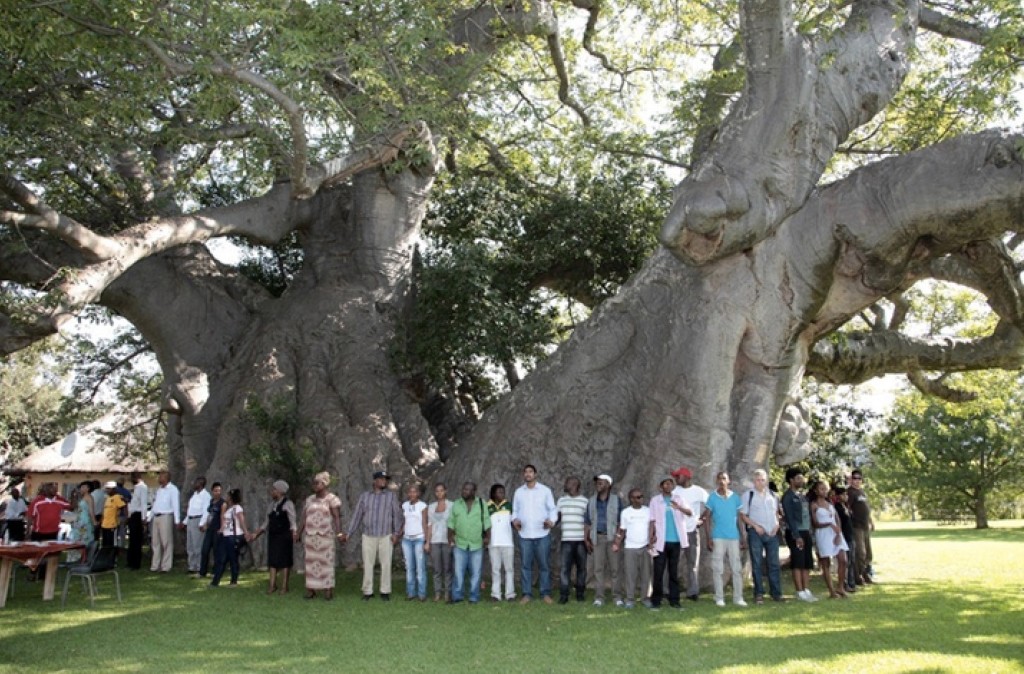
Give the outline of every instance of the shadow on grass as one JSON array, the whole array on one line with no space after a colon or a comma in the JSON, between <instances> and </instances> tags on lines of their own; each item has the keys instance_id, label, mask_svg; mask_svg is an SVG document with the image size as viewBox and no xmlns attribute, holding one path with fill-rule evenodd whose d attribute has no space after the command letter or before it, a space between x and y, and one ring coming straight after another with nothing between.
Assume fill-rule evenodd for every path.
<instances>
[{"instance_id":1,"label":"shadow on grass","mask_svg":"<svg viewBox=\"0 0 1024 674\"><path fill-rule=\"evenodd\" d=\"M991 587L909 582L877 585L849 600L718 608L707 598L680 611L626 610L573 602L566 606L491 604L449 606L403 601L400 590L391 603L359 600L359 573L339 573L339 596L334 602L303 600L301 576L289 596L265 596L265 577L255 572L244 574L242 587L206 590L205 583L179 575L157 576L140 572L122 574L125 603L118 604L109 583L103 585L94 610L79 592L62 612L58 602L43 604L35 591L21 591L0 614L0 672L69 671L87 667L109 672L272 671L371 671L382 668L414 672L486 669L491 672L602 671L641 672L682 668L686 671L811 671L831 662L839 670L858 664L863 671L953 671L972 661L980 671L1006 671L1020 665L1023 652L1024 599ZM885 664L896 652L917 665Z\"/></svg>"}]
</instances>

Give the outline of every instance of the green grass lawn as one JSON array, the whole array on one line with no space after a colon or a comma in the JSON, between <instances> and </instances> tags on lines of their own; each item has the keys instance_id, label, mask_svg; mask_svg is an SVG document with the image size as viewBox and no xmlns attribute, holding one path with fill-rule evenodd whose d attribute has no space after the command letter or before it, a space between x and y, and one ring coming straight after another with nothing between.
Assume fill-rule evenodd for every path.
<instances>
[{"instance_id":1,"label":"green grass lawn","mask_svg":"<svg viewBox=\"0 0 1024 674\"><path fill-rule=\"evenodd\" d=\"M110 579L101 580L101 595L92 611L80 589L73 586L67 609L40 601L41 585L18 582L16 595L0 613L0 672L71 671L107 672L278 671L394 671L587 672L709 671L720 672L1024 672L1024 522L1004 522L985 532L925 523L888 523L878 529L874 541L879 584L844 601L718 608L706 597L679 612L593 608L589 602L564 606L493 604L447 606L404 602L401 590L391 603L359 601L359 573L341 573L339 596L332 602L303 600L300 576L289 596L266 596L264 573L244 572L241 588L209 590L183 573L159 576L145 572L122 572L125 604L116 603ZM817 577L812 589L820 595L824 586Z\"/></svg>"}]
</instances>

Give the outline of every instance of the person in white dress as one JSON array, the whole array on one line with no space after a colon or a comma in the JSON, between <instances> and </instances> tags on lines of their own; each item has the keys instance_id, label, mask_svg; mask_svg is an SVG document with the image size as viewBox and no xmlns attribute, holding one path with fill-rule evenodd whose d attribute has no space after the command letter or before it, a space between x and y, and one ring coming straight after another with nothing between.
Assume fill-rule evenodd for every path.
<instances>
[{"instance_id":1,"label":"person in white dress","mask_svg":"<svg viewBox=\"0 0 1024 674\"><path fill-rule=\"evenodd\" d=\"M839 518L834 506L829 499L830 489L828 482L821 480L816 480L807 496L811 502L811 517L822 575L829 592L830 598L847 598L842 582L834 583L831 574L831 560L836 559L839 580L846 577L846 554L848 547L843 537Z\"/></svg>"}]
</instances>

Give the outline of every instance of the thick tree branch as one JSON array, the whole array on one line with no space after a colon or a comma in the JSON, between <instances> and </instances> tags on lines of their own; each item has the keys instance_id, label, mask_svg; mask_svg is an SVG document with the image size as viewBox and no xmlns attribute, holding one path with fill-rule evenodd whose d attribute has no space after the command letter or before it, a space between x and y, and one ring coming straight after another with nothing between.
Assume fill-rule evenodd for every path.
<instances>
[{"instance_id":1,"label":"thick tree branch","mask_svg":"<svg viewBox=\"0 0 1024 674\"><path fill-rule=\"evenodd\" d=\"M65 270L61 279L48 293L46 299L22 310L17 321L8 316L0 324L0 353L10 353L39 338L55 332L84 306L97 301L104 290L134 264L145 258L181 245L204 242L218 236L239 235L264 243L274 243L308 217L308 209L299 207L290 197L288 185L278 185L264 195L232 206L202 211L186 216L155 219L129 228L103 239L114 253L82 268Z\"/></svg>"},{"instance_id":2,"label":"thick tree branch","mask_svg":"<svg viewBox=\"0 0 1024 674\"><path fill-rule=\"evenodd\" d=\"M933 396L946 401L959 404L977 399L979 394L972 392L953 388L945 384L946 374L933 378L929 378L919 371L913 370L906 373L909 382L925 395Z\"/></svg>"},{"instance_id":3,"label":"thick tree branch","mask_svg":"<svg viewBox=\"0 0 1024 674\"><path fill-rule=\"evenodd\" d=\"M990 28L951 17L927 7L922 7L920 11L920 27L945 37L984 46L989 40L992 32Z\"/></svg>"},{"instance_id":4,"label":"thick tree branch","mask_svg":"<svg viewBox=\"0 0 1024 674\"><path fill-rule=\"evenodd\" d=\"M815 43L798 35L793 27L788 3L780 0L745 0L741 7L742 31L748 71L746 86L707 153L677 189L675 202L661 232L661 242L686 263L705 264L748 248L775 232L780 223L802 207L839 144L887 104L906 76L917 20L917 1L855 0L847 23L838 33Z\"/></svg>"},{"instance_id":5,"label":"thick tree branch","mask_svg":"<svg viewBox=\"0 0 1024 674\"><path fill-rule=\"evenodd\" d=\"M0 174L0 189L17 203L29 211L31 215L25 215L4 211L0 217L0 221L50 232L77 250L95 260L107 259L119 253L121 247L116 241L98 235L73 219L59 213L50 207L26 186L12 176Z\"/></svg>"},{"instance_id":6,"label":"thick tree branch","mask_svg":"<svg viewBox=\"0 0 1024 674\"><path fill-rule=\"evenodd\" d=\"M822 340L815 344L809 356L806 372L817 379L834 384L858 384L878 376L923 371L956 372L1000 368L1010 370L1019 369L1024 363L1024 336L1021 331L1003 323L991 336L976 340L942 339L916 339L894 331L843 333L834 338Z\"/></svg>"}]
</instances>

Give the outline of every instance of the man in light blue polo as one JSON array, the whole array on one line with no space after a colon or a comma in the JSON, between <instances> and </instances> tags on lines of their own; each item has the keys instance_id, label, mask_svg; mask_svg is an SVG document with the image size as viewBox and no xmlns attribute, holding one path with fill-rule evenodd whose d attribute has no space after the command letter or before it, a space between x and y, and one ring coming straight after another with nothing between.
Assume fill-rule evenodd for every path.
<instances>
[{"instance_id":1,"label":"man in light blue polo","mask_svg":"<svg viewBox=\"0 0 1024 674\"><path fill-rule=\"evenodd\" d=\"M542 600L548 604L554 603L551 597L552 585L550 566L550 549L551 545L550 532L558 518L558 513L551 489L537 481L537 470L531 463L524 468L524 477L525 483L516 490L513 501L513 525L520 535L522 603L531 602L533 593L532 574L534 560L537 564L539 573L539 589Z\"/></svg>"}]
</instances>

